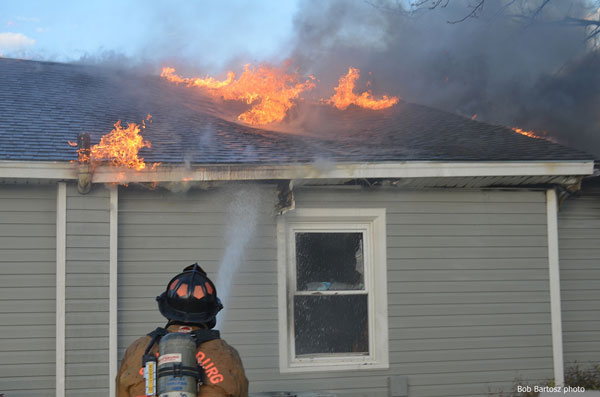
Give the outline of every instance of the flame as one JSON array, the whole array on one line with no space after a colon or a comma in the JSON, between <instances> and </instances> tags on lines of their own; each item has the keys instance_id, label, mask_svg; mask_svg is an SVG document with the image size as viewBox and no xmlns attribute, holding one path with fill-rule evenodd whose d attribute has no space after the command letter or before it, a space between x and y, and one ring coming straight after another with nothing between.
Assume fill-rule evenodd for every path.
<instances>
[{"instance_id":1,"label":"flame","mask_svg":"<svg viewBox=\"0 0 600 397\"><path fill-rule=\"evenodd\" d=\"M472 115L471 120L475 120L478 116L478 114L473 114L473 117Z\"/></svg>"},{"instance_id":2,"label":"flame","mask_svg":"<svg viewBox=\"0 0 600 397\"><path fill-rule=\"evenodd\" d=\"M79 149L80 158L80 162L88 162L97 163L105 161L114 166L122 166L134 169L138 171L143 170L146 166L143 158L138 155L139 150L145 147L150 149L151 145L150 142L144 140L140 133L140 125L133 123L128 124L126 128L122 127L120 119L114 125L113 131L103 136L98 144L91 146L89 155L83 154L84 149ZM145 128L145 123L142 121L142 128Z\"/></svg>"},{"instance_id":3,"label":"flame","mask_svg":"<svg viewBox=\"0 0 600 397\"><path fill-rule=\"evenodd\" d=\"M226 86L230 84L235 78L235 74L229 70L227 79L223 81L218 81L211 77L201 78L183 78L175 74L175 69L170 67L164 67L161 73L161 77L166 79L171 82L178 84L184 84L190 87L201 87L211 89L218 89Z\"/></svg>"},{"instance_id":4,"label":"flame","mask_svg":"<svg viewBox=\"0 0 600 397\"><path fill-rule=\"evenodd\" d=\"M520 128L513 127L512 130L519 134L529 137L537 139L544 139L544 137L538 135L532 131L527 131Z\"/></svg>"},{"instance_id":5,"label":"flame","mask_svg":"<svg viewBox=\"0 0 600 397\"><path fill-rule=\"evenodd\" d=\"M161 77L177 84L184 84L190 87L197 87L204 88L213 97L228 100L242 101L252 106L249 110L239 115L238 119L250 125L262 125L274 122L281 122L285 117L288 110L294 106L293 100L297 98L301 92L314 88L314 77L300 83L297 73L287 74L285 65L279 68L263 64L255 68L245 64L243 73L235 81L235 74L229 70L227 80L219 81L207 76L206 78L184 78L175 74L175 68L166 67L162 69Z\"/></svg>"},{"instance_id":6,"label":"flame","mask_svg":"<svg viewBox=\"0 0 600 397\"><path fill-rule=\"evenodd\" d=\"M353 92L356 80L360 77L360 73L359 69L350 67L348 73L340 78L339 81L338 86L334 88L335 94L326 102L341 110L344 110L352 104L365 108L376 110L379 110L391 107L397 103L399 99L398 97L390 97L383 95L381 99L374 99L370 91L363 92L362 94L358 95Z\"/></svg>"}]
</instances>

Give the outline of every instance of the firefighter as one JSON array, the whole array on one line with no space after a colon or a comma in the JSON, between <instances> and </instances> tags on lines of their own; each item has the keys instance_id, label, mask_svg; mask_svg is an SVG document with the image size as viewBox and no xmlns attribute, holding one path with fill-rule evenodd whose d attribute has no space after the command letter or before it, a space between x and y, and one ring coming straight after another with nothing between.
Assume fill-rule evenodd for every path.
<instances>
[{"instance_id":1,"label":"firefighter","mask_svg":"<svg viewBox=\"0 0 600 397\"><path fill-rule=\"evenodd\" d=\"M165 292L157 297L159 312L169 320L164 328L159 328L145 336L138 339L129 346L122 360L120 369L116 378L117 397L139 397L146 396L146 380L144 376L143 360L147 357L158 357L160 339L165 335L173 332L188 333L194 336L197 348L196 353L199 374L202 384L198 389L197 397L248 397L248 381L238 352L219 337L219 332L213 329L216 324L216 315L223 307L216 294L216 288L203 270L196 263L186 268L169 282Z\"/></svg>"}]
</instances>

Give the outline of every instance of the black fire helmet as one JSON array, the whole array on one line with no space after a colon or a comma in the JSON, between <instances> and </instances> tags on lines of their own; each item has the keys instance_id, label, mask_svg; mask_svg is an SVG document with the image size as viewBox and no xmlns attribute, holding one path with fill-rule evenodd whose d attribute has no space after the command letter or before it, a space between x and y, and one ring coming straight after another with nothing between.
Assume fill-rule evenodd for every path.
<instances>
[{"instance_id":1,"label":"black fire helmet","mask_svg":"<svg viewBox=\"0 0 600 397\"><path fill-rule=\"evenodd\" d=\"M185 268L182 273L177 275L168 283L166 291L156 298L160 312L165 317L170 320L188 323L206 323L214 326L217 313L224 307L218 298L215 286L207 276L206 272L196 263Z\"/></svg>"}]
</instances>

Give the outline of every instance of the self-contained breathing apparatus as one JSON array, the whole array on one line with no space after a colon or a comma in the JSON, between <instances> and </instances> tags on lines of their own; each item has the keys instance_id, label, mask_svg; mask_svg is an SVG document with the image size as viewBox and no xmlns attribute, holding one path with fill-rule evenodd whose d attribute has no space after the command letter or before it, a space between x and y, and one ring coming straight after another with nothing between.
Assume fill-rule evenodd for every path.
<instances>
[{"instance_id":1,"label":"self-contained breathing apparatus","mask_svg":"<svg viewBox=\"0 0 600 397\"><path fill-rule=\"evenodd\" d=\"M219 331L210 329L216 325L216 315L223 307L216 294L216 287L197 263L186 268L168 283L166 291L157 297L160 312L171 322L173 321L188 324L200 324L207 327L188 332L174 332L170 333L164 328L158 328L149 334L152 338L143 355L142 364L146 387L146 396L171 397L196 397L199 385L205 382L205 376L204 371L197 361L196 356L197 348L204 342L220 338ZM152 347L158 341L159 353L158 357L149 353Z\"/></svg>"},{"instance_id":2,"label":"self-contained breathing apparatus","mask_svg":"<svg viewBox=\"0 0 600 397\"><path fill-rule=\"evenodd\" d=\"M196 356L197 349L203 342L220 338L219 331L215 330L199 329L188 333L176 332L169 333L165 328L158 328L149 334L152 338L143 355L142 362L145 384L145 396L172 397L197 397L198 387L205 382L205 374L203 369L197 361ZM150 353L151 348L158 340L159 352L158 357Z\"/></svg>"}]
</instances>

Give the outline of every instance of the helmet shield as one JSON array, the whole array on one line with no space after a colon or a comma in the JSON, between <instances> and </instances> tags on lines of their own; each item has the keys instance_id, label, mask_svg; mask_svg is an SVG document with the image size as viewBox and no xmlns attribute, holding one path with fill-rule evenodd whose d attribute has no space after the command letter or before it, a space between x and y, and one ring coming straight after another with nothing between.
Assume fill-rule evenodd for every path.
<instances>
[{"instance_id":1,"label":"helmet shield","mask_svg":"<svg viewBox=\"0 0 600 397\"><path fill-rule=\"evenodd\" d=\"M159 310L163 316L170 320L192 323L209 323L215 320L217 314L223 307L220 300L218 299L215 286L202 269L196 264L186 267L183 272L177 275L168 283L166 291L157 297Z\"/></svg>"}]
</instances>

